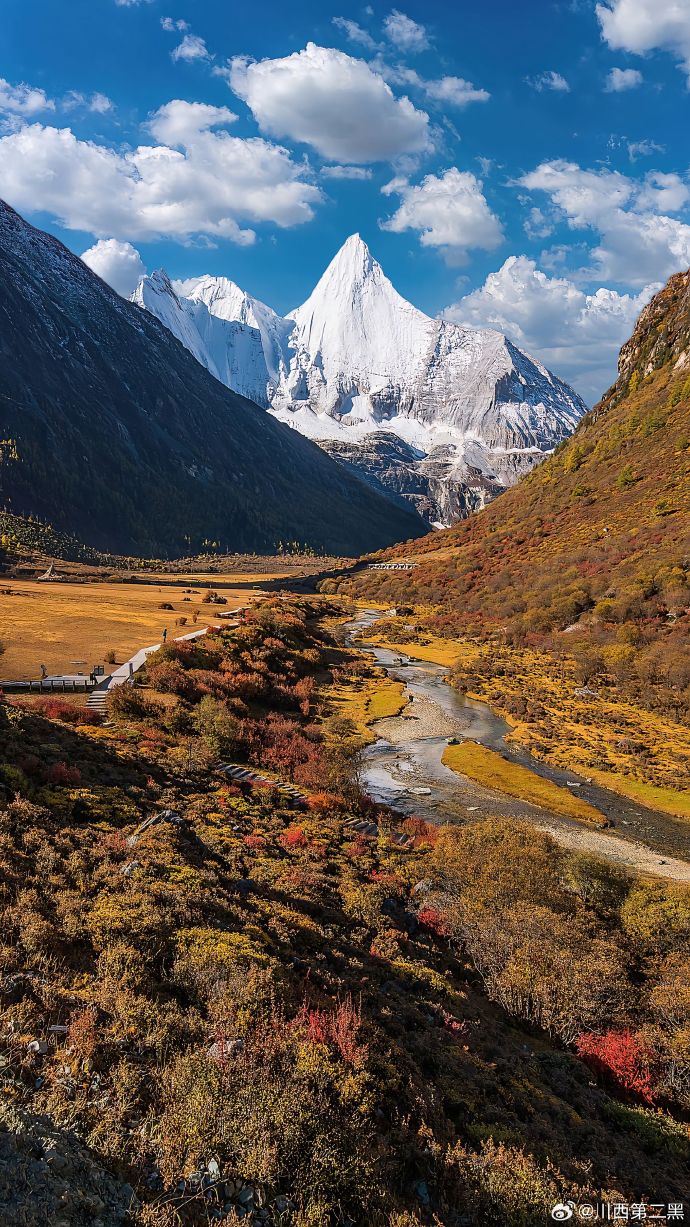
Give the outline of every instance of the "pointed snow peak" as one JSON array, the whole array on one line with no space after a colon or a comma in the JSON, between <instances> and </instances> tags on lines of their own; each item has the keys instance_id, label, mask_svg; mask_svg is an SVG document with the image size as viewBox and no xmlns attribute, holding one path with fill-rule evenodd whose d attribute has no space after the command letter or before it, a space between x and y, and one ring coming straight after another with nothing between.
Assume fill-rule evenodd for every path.
<instances>
[{"instance_id":1,"label":"pointed snow peak","mask_svg":"<svg viewBox=\"0 0 690 1227\"><path fill-rule=\"evenodd\" d=\"M382 272L379 264L372 256L367 244L363 241L359 234L353 234L345 242L333 258L326 270L321 280L348 280L355 283L362 283L374 271Z\"/></svg>"},{"instance_id":2,"label":"pointed snow peak","mask_svg":"<svg viewBox=\"0 0 690 1227\"><path fill-rule=\"evenodd\" d=\"M349 256L371 262L373 261L370 251L367 244L361 237L359 233L354 233L348 237L341 247L339 254L348 253Z\"/></svg>"},{"instance_id":3,"label":"pointed snow peak","mask_svg":"<svg viewBox=\"0 0 690 1227\"><path fill-rule=\"evenodd\" d=\"M161 295L169 297L178 305L178 298L172 283L167 273L163 268L155 269L151 274L145 274L141 276L134 292L131 297L131 301L145 307L149 307L148 298L152 295Z\"/></svg>"},{"instance_id":4,"label":"pointed snow peak","mask_svg":"<svg viewBox=\"0 0 690 1227\"><path fill-rule=\"evenodd\" d=\"M150 281L157 287L170 291L173 289L171 279L164 268L160 268L153 271L150 275Z\"/></svg>"},{"instance_id":5,"label":"pointed snow peak","mask_svg":"<svg viewBox=\"0 0 690 1227\"><path fill-rule=\"evenodd\" d=\"M318 332L322 323L327 327L327 319L336 319L336 326L347 327L366 316L368 322L363 328L384 324L383 318L400 312L413 314L421 322L428 323L428 318L409 304L400 296L359 234L353 234L345 242L333 258L307 300L299 307L288 313L288 317L299 323L310 321L309 327L316 325Z\"/></svg>"}]
</instances>

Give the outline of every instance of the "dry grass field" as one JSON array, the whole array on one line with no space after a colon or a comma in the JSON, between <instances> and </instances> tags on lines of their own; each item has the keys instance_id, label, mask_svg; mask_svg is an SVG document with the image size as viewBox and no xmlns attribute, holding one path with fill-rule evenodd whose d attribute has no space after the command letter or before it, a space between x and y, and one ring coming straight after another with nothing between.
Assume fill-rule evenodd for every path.
<instances>
[{"instance_id":1,"label":"dry grass field","mask_svg":"<svg viewBox=\"0 0 690 1227\"><path fill-rule=\"evenodd\" d=\"M220 613L255 600L261 594L259 589L242 586L250 581L250 576L236 574L232 576L190 576L189 592L178 583L67 583L17 579L7 581L0 591L0 637L6 650L0 661L0 678L8 681L40 678L40 665L45 664L49 674L90 670L94 664L104 663L107 653L114 652L117 663L122 663L141 647L157 642L165 626L172 637L208 625ZM201 603L211 579L219 585L230 580L238 585L236 593L226 586L222 593L228 605L218 606ZM184 626L175 625L180 618L188 619ZM173 610L159 608L164 603L171 605ZM196 610L198 620L195 625L192 618Z\"/></svg>"}]
</instances>

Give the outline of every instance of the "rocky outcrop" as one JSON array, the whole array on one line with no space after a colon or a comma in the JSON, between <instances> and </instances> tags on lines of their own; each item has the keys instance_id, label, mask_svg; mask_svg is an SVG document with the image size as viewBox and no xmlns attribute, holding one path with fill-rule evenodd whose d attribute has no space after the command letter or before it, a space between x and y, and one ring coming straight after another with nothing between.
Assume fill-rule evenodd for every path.
<instances>
[{"instance_id":1,"label":"rocky outcrop","mask_svg":"<svg viewBox=\"0 0 690 1227\"><path fill-rule=\"evenodd\" d=\"M56 1227L124 1227L137 1205L132 1187L105 1170L73 1134L54 1125L48 1117L34 1115L7 1104L0 1104L0 1221L4 1227L31 1227L41 1225Z\"/></svg>"},{"instance_id":2,"label":"rocky outcrop","mask_svg":"<svg viewBox=\"0 0 690 1227\"><path fill-rule=\"evenodd\" d=\"M622 390L637 370L640 379L670 362L679 370L690 369L690 270L673 276L662 289L641 312L632 336L623 346L619 356L617 389Z\"/></svg>"}]
</instances>

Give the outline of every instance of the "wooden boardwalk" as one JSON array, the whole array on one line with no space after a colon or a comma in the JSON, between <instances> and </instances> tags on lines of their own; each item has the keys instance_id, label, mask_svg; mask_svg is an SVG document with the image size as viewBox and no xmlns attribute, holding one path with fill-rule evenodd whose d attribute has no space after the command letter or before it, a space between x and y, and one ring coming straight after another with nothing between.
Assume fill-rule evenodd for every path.
<instances>
[{"instance_id":1,"label":"wooden boardwalk","mask_svg":"<svg viewBox=\"0 0 690 1227\"><path fill-rule=\"evenodd\" d=\"M87 701L87 707L102 713L107 712L107 701L108 695L114 688L131 682L135 674L145 666L147 657L162 647L162 642L141 649L93 689ZM212 626L208 626L176 638L170 642L180 642L193 641L206 635L208 631L216 628Z\"/></svg>"}]
</instances>

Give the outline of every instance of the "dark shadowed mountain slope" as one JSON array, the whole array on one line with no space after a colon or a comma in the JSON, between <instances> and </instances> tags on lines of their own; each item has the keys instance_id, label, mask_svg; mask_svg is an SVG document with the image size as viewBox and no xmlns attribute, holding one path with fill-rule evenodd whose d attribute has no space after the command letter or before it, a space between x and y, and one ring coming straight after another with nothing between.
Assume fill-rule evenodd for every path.
<instances>
[{"instance_id":1,"label":"dark shadowed mountain slope","mask_svg":"<svg viewBox=\"0 0 690 1227\"><path fill-rule=\"evenodd\" d=\"M277 422L251 402L221 386L156 319L121 299L56 239L28 225L16 212L0 201L0 499L7 510L48 519L59 529L76 533L90 544L114 550L150 554L190 552L213 540L234 550L272 550L278 542L294 541L333 553L353 554L417 535L426 527L415 513L386 499L294 431Z\"/></svg>"}]
</instances>

